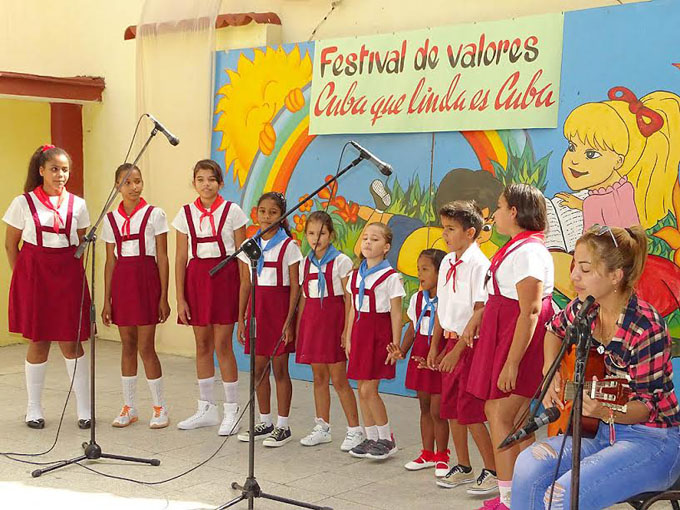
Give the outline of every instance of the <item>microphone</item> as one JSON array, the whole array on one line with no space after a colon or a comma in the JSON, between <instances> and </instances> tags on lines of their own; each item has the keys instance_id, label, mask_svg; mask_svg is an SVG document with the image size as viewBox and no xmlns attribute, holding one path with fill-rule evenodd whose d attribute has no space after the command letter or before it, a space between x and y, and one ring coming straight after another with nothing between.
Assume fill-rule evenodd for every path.
<instances>
[{"instance_id":1,"label":"microphone","mask_svg":"<svg viewBox=\"0 0 680 510\"><path fill-rule=\"evenodd\" d=\"M379 159L373 154L354 141L348 142L360 153L360 157L369 161L373 163L383 175L388 176L392 175L392 166L384 162Z\"/></svg>"},{"instance_id":2,"label":"microphone","mask_svg":"<svg viewBox=\"0 0 680 510\"><path fill-rule=\"evenodd\" d=\"M582 320L586 318L595 301L595 299L592 295L588 295L582 303L575 317L574 322Z\"/></svg>"},{"instance_id":3,"label":"microphone","mask_svg":"<svg viewBox=\"0 0 680 510\"><path fill-rule=\"evenodd\" d=\"M534 432L541 427L549 423L556 421L560 416L560 410L556 407L552 407L547 409L542 413L537 416L527 424L527 425L508 437L499 445L499 449L507 446L519 440L520 440Z\"/></svg>"},{"instance_id":4,"label":"microphone","mask_svg":"<svg viewBox=\"0 0 680 510\"><path fill-rule=\"evenodd\" d=\"M168 130L166 129L164 125L157 120L152 114L146 113L145 115L149 118L154 122L156 128L166 136L169 141L171 145L175 146L179 144L179 139L175 136Z\"/></svg>"}]
</instances>

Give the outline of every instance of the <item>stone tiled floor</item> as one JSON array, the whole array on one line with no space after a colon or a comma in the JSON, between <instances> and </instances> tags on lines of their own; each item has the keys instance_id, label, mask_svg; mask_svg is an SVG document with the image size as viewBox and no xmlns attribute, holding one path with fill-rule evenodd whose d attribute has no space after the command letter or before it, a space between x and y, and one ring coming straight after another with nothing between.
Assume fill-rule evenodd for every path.
<instances>
[{"instance_id":1,"label":"stone tiled floor","mask_svg":"<svg viewBox=\"0 0 680 510\"><path fill-rule=\"evenodd\" d=\"M35 478L30 475L35 466L19 463L0 457L0 509L27 508L148 510L213 508L235 497L239 494L230 488L232 481L244 482L247 471L247 444L217 436L216 427L182 432L174 424L194 412L197 391L193 359L161 355L172 424L165 430L149 430L147 424L151 409L148 389L142 376L138 383L138 403L141 421L126 429L111 428L110 421L120 409L119 344L100 340L98 344L97 383L97 441L106 453L159 458L162 465L155 467L105 460L86 462L85 466L113 476L156 482L175 477L212 457L205 464L186 475L165 483L144 485L102 476L79 466L72 466ZM418 405L414 399L387 395L385 399L400 450L398 455L382 463L354 459L338 449L346 427L339 404L333 397L332 416L336 424L334 442L320 447L304 448L297 442L313 425L313 398L311 384L294 380L294 396L290 422L294 440L278 450L256 445L256 476L264 491L342 510L472 509L481 506L481 500L468 496L463 488L444 490L435 486L432 471L409 473L402 466L419 452ZM53 444L60 414L68 387L63 362L57 349L52 352L47 375L44 403L47 427L39 431L29 429L22 423L25 406L24 371L25 345L0 347L0 451L42 452ZM76 428L74 403L69 404L57 445L49 454L31 459L40 462L52 461L80 455L82 441L89 440L89 432ZM255 509L283 509L294 507L267 500L255 500ZM247 374L243 374L240 390L242 403L247 400ZM470 440L474 466L480 467L479 457ZM244 509L248 506L243 502L233 508Z\"/></svg>"}]
</instances>

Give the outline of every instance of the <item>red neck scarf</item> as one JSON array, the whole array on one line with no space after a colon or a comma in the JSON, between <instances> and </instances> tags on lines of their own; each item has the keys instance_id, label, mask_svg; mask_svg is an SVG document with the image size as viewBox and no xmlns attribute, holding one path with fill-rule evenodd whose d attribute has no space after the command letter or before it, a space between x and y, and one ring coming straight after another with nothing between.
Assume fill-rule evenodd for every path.
<instances>
[{"instance_id":1,"label":"red neck scarf","mask_svg":"<svg viewBox=\"0 0 680 510\"><path fill-rule=\"evenodd\" d=\"M462 259L458 259L455 263L450 261L449 262L450 265L446 275L446 285L449 281L452 277L452 288L454 293L456 290L456 281L457 269L459 265L463 262Z\"/></svg>"},{"instance_id":2,"label":"red neck scarf","mask_svg":"<svg viewBox=\"0 0 680 510\"><path fill-rule=\"evenodd\" d=\"M53 213L53 229L55 233L59 234L60 226L65 225L58 211L67 196L64 189L60 195L58 195L57 206L55 207L41 185L33 190L35 195L43 205Z\"/></svg>"},{"instance_id":3,"label":"red neck scarf","mask_svg":"<svg viewBox=\"0 0 680 510\"><path fill-rule=\"evenodd\" d=\"M201 213L199 220L199 228L200 228L204 219L208 218L210 223L213 237L214 235L215 237L217 233L215 228L214 215L215 210L226 201L218 194L210 209L206 209L202 204L200 197L195 200L194 204Z\"/></svg>"},{"instance_id":4,"label":"red neck scarf","mask_svg":"<svg viewBox=\"0 0 680 510\"><path fill-rule=\"evenodd\" d=\"M129 215L126 213L122 200L119 205L118 212L124 219L121 231L123 237L130 237L130 225L132 217L142 208L147 205L147 202L140 196L140 201ZM142 234L140 231L140 235Z\"/></svg>"},{"instance_id":5,"label":"red neck scarf","mask_svg":"<svg viewBox=\"0 0 680 510\"><path fill-rule=\"evenodd\" d=\"M502 247L496 253L492 258L489 270L489 274L494 274L509 252L519 243L529 238L534 238L541 241L543 244L545 236L543 232L539 231L528 231L528 230L519 233L515 236Z\"/></svg>"}]
</instances>

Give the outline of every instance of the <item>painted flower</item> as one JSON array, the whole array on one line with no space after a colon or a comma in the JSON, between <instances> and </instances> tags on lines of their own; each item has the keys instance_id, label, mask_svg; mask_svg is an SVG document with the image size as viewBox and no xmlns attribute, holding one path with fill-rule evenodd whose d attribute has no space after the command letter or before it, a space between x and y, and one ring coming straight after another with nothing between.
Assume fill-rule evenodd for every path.
<instances>
[{"instance_id":1,"label":"painted flower","mask_svg":"<svg viewBox=\"0 0 680 510\"><path fill-rule=\"evenodd\" d=\"M323 199L327 199L337 194L338 186L337 181L335 181L328 186L324 188L319 192L319 196ZM332 179L334 177L331 175L327 175L325 179L326 182Z\"/></svg>"},{"instance_id":2,"label":"painted flower","mask_svg":"<svg viewBox=\"0 0 680 510\"><path fill-rule=\"evenodd\" d=\"M313 201L312 200L308 200L303 203L302 204L299 209L302 212L307 212L311 211L313 203ZM299 198L299 203L309 197L309 196L310 195L306 194Z\"/></svg>"},{"instance_id":3,"label":"painted flower","mask_svg":"<svg viewBox=\"0 0 680 510\"><path fill-rule=\"evenodd\" d=\"M294 215L293 220L294 218L295 228L298 232L303 232L306 224L307 216L305 215Z\"/></svg>"},{"instance_id":4,"label":"painted flower","mask_svg":"<svg viewBox=\"0 0 680 510\"><path fill-rule=\"evenodd\" d=\"M253 224L257 225L258 223L257 211L257 207L252 207L250 215Z\"/></svg>"}]
</instances>

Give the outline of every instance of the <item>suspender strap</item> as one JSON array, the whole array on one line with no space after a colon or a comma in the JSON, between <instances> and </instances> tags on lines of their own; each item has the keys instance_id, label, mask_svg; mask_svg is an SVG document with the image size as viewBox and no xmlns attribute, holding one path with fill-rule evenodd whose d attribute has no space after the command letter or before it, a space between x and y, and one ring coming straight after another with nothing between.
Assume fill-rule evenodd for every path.
<instances>
[{"instance_id":1,"label":"suspender strap","mask_svg":"<svg viewBox=\"0 0 680 510\"><path fill-rule=\"evenodd\" d=\"M140 229L138 234L139 250L139 256L146 256L146 238L145 234L147 225L151 214L154 207L149 205L140 225Z\"/></svg>"},{"instance_id":2,"label":"suspender strap","mask_svg":"<svg viewBox=\"0 0 680 510\"><path fill-rule=\"evenodd\" d=\"M289 244L293 240L291 238L287 238L282 244L276 261L269 261L264 262L263 267L275 268L277 281L276 285L279 287L283 286L283 260L286 251Z\"/></svg>"},{"instance_id":3,"label":"suspender strap","mask_svg":"<svg viewBox=\"0 0 680 510\"><path fill-rule=\"evenodd\" d=\"M42 247L43 245L43 238L42 234L43 230L47 231L54 232L52 228L45 228L40 222L39 216L34 202L29 193L28 192L23 195L25 198L34 222L36 234L36 245ZM66 235L69 246L71 245L71 240L70 235L72 223L74 198L74 194L69 194L66 220L64 228L60 228L58 233Z\"/></svg>"},{"instance_id":4,"label":"suspender strap","mask_svg":"<svg viewBox=\"0 0 680 510\"><path fill-rule=\"evenodd\" d=\"M394 269L390 269L382 274L375 282L370 289L366 288L364 291L364 297L369 297L369 313L376 312L377 309L375 295L375 289L393 274L397 274ZM357 282L358 274L358 270L354 270L352 274L351 285L353 299L356 304L356 297L358 294L358 287Z\"/></svg>"},{"instance_id":5,"label":"suspender strap","mask_svg":"<svg viewBox=\"0 0 680 510\"><path fill-rule=\"evenodd\" d=\"M191 212L190 204L185 205L184 209L190 236L193 256L197 258L197 248L199 243L217 242L219 248L221 257L227 257L226 248L222 235L222 231L226 221L232 202L227 201L220 220L215 236L197 237L196 231Z\"/></svg>"},{"instance_id":6,"label":"suspender strap","mask_svg":"<svg viewBox=\"0 0 680 510\"><path fill-rule=\"evenodd\" d=\"M305 262L303 270L304 277L303 284L303 293L305 298L309 298L308 285L313 281L318 279L318 273L310 273L311 262L310 262L309 258L305 258ZM333 275L334 259L327 263L324 273L326 284L326 297L335 295L335 291L333 283Z\"/></svg>"}]
</instances>

